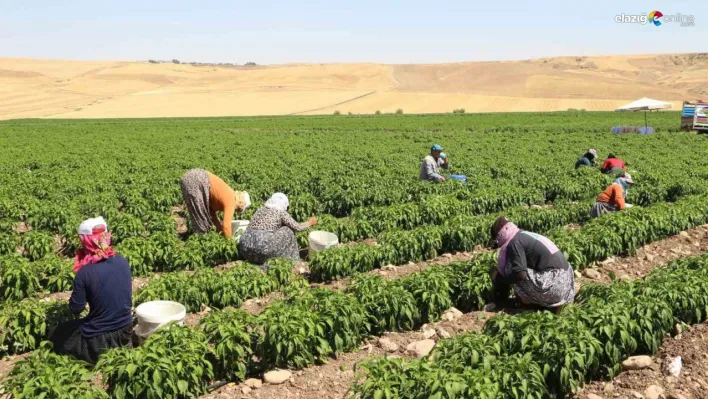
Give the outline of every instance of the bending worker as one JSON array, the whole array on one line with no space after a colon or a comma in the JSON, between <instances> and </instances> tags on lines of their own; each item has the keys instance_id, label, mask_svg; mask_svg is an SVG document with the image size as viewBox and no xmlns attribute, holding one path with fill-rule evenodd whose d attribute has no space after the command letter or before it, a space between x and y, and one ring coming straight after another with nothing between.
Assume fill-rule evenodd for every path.
<instances>
[{"instance_id":1,"label":"bending worker","mask_svg":"<svg viewBox=\"0 0 708 399\"><path fill-rule=\"evenodd\" d=\"M234 212L242 213L251 205L250 195L246 192L232 190L223 180L211 173L202 169L191 169L185 173L180 182L182 194L190 217L193 232L197 234L207 233L212 225L226 237L232 237L232 229L231 224ZM223 212L223 223L217 216L217 211Z\"/></svg>"},{"instance_id":2,"label":"bending worker","mask_svg":"<svg viewBox=\"0 0 708 399\"><path fill-rule=\"evenodd\" d=\"M119 347L132 347L131 339L133 326L131 269L126 259L119 255L110 247L111 237L106 223L102 217L82 221L78 229L79 237L83 247L77 251L74 267L75 276L73 290L69 302L69 308L75 315L82 313L88 303L89 309L88 316L82 319L65 322L49 330L48 337L57 353L73 356L78 359L93 364L98 360L99 355L112 348Z\"/></svg>"},{"instance_id":3,"label":"bending worker","mask_svg":"<svg viewBox=\"0 0 708 399\"><path fill-rule=\"evenodd\" d=\"M298 243L295 236L295 232L305 231L317 224L317 217L312 217L305 223L297 223L288 213L289 201L287 196L282 193L276 193L266 202L264 207L259 208L250 219L250 223L241 237L239 243L239 253L246 260L255 264L263 264L267 259L280 257L289 259L295 262L300 260Z\"/></svg>"},{"instance_id":4,"label":"bending worker","mask_svg":"<svg viewBox=\"0 0 708 399\"><path fill-rule=\"evenodd\" d=\"M591 209L590 214L590 218L596 218L606 213L619 211L632 206L632 205L625 202L630 188L633 184L632 176L628 173L624 172L604 191L599 195L595 203Z\"/></svg>"},{"instance_id":5,"label":"bending worker","mask_svg":"<svg viewBox=\"0 0 708 399\"><path fill-rule=\"evenodd\" d=\"M423 159L420 170L420 179L427 181L443 182L447 180L440 173L440 168L449 169L449 160L447 156L442 157L441 154L443 147L437 144L436 144L431 147L431 153Z\"/></svg>"},{"instance_id":6,"label":"bending worker","mask_svg":"<svg viewBox=\"0 0 708 399\"><path fill-rule=\"evenodd\" d=\"M597 150L590 148L587 152L576 161L575 166L575 170L583 166L594 167L596 164L595 160L597 156Z\"/></svg>"},{"instance_id":7,"label":"bending worker","mask_svg":"<svg viewBox=\"0 0 708 399\"><path fill-rule=\"evenodd\" d=\"M505 218L500 216L494 223L491 230L491 234L495 248L500 248L497 267L493 272L491 277L495 287L495 301L503 301L509 298L509 293L512 286L517 297L523 304L559 311L563 305L573 302L575 293L574 274L563 253L547 238L538 234L522 230Z\"/></svg>"},{"instance_id":8,"label":"bending worker","mask_svg":"<svg viewBox=\"0 0 708 399\"><path fill-rule=\"evenodd\" d=\"M612 153L610 153L601 168L601 172L607 174L615 174L621 172L626 169L626 164L622 160L618 158Z\"/></svg>"}]
</instances>

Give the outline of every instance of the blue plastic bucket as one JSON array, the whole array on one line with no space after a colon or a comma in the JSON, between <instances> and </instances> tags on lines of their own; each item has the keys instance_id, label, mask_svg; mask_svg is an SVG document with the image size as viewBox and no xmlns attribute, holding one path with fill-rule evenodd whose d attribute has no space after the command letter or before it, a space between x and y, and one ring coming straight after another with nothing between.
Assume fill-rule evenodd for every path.
<instances>
[{"instance_id":1,"label":"blue plastic bucket","mask_svg":"<svg viewBox=\"0 0 708 399\"><path fill-rule=\"evenodd\" d=\"M462 183L466 183L467 177L464 175L450 175L449 178L455 180L461 181Z\"/></svg>"}]
</instances>

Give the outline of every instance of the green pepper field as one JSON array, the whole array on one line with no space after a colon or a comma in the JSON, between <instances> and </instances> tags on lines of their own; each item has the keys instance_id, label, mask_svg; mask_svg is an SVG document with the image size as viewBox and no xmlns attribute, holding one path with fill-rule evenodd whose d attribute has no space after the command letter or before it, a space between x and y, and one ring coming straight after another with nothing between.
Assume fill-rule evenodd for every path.
<instances>
[{"instance_id":1,"label":"green pepper field","mask_svg":"<svg viewBox=\"0 0 708 399\"><path fill-rule=\"evenodd\" d=\"M360 348L365 339L393 331L411 331L438 320L451 306L468 313L484 307L492 288L488 273L496 264L495 254L489 250L471 260L428 268L391 280L371 272L386 266L428 261L445 254L490 247L489 227L499 215L553 240L578 272L613 256L632 255L642 246L708 223L708 137L680 131L678 112L649 113L648 119L656 134L611 134L612 126L644 126L644 113L569 111L550 113L413 115L87 120L17 120L0 123L0 356L26 355L3 380L0 391L14 398L185 398L202 396L215 381L240 381L276 368L304 369ZM579 390L586 382L614 377L628 355L655 353L675 323L696 324L708 319L708 255L674 261L639 280L584 284L573 303L557 315L548 312L497 314L481 329L438 341L430 357L418 359L372 358L362 364L350 394L363 399L562 398ZM133 276L147 281L133 293L134 305L153 300L176 300L194 314L205 306L213 309L192 326L172 326L159 330L137 349L113 349L102 356L93 371L77 360L54 354L43 340L49 327L73 318L65 300L55 294L73 289L73 255L80 245L75 231L83 218L104 216L112 233L114 248L130 262ZM316 229L336 233L342 245L308 258L309 274L296 274L287 260L272 260L267 274L244 262L229 268L218 267L240 260L236 241L215 232L191 236L179 184L181 176L190 168L208 169L237 190L248 190L253 202L246 219L276 191L290 196L290 214L300 222L313 215L320 219ZM599 164L612 152L627 163L635 183L626 199L634 208L590 220L588 213L595 199L614 179L595 168L573 169L576 160L589 148L597 148ZM450 174L467 175L467 185L451 179L441 185L418 180L420 163L433 144L441 144L450 158ZM256 315L238 309L246 300L277 294L278 298ZM346 288L334 291L327 284L346 279ZM301 249L308 247L307 232L297 236Z\"/></svg>"}]
</instances>

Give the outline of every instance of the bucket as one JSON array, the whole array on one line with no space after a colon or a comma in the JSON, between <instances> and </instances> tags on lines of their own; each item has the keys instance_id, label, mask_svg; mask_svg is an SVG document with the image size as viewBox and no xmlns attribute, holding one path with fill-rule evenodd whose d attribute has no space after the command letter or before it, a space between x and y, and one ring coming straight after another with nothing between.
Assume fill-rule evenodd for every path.
<instances>
[{"instance_id":1,"label":"bucket","mask_svg":"<svg viewBox=\"0 0 708 399\"><path fill-rule=\"evenodd\" d=\"M138 322L135 332L139 338L141 343L159 328L167 323L175 321L177 324L182 325L186 314L186 309L182 304L171 301L151 301L140 305L134 310L137 316Z\"/></svg>"},{"instance_id":2,"label":"bucket","mask_svg":"<svg viewBox=\"0 0 708 399\"><path fill-rule=\"evenodd\" d=\"M236 240L240 239L240 237L245 231L251 222L247 220L233 220L231 223L232 231L232 235Z\"/></svg>"},{"instance_id":3,"label":"bucket","mask_svg":"<svg viewBox=\"0 0 708 399\"><path fill-rule=\"evenodd\" d=\"M310 258L317 253L337 245L338 243L338 237L334 234L329 232L323 231L313 231L308 235L309 241L309 251L308 255Z\"/></svg>"},{"instance_id":4,"label":"bucket","mask_svg":"<svg viewBox=\"0 0 708 399\"><path fill-rule=\"evenodd\" d=\"M466 184L466 179L467 181L466 175L450 175L449 178L455 180L461 181L464 184Z\"/></svg>"}]
</instances>

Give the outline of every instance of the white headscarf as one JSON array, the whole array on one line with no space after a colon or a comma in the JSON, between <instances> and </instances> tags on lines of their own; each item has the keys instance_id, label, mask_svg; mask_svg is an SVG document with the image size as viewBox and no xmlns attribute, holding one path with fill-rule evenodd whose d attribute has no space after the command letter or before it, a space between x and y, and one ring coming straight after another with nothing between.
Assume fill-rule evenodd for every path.
<instances>
[{"instance_id":1,"label":"white headscarf","mask_svg":"<svg viewBox=\"0 0 708 399\"><path fill-rule=\"evenodd\" d=\"M265 208L274 209L285 212L289 206L289 202L288 197L284 194L279 192L274 194L265 204Z\"/></svg>"}]
</instances>

